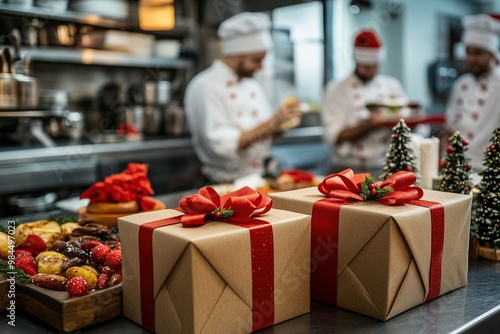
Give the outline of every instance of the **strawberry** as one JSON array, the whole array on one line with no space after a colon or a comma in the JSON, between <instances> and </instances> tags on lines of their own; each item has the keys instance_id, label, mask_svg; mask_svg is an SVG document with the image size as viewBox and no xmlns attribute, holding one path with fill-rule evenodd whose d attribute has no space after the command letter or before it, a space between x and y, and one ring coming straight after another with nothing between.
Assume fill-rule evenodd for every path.
<instances>
[{"instance_id":1,"label":"strawberry","mask_svg":"<svg viewBox=\"0 0 500 334\"><path fill-rule=\"evenodd\" d=\"M88 284L86 280L83 277L79 276L75 276L70 278L67 282L66 286L66 290L70 296L70 297L77 296L82 296L86 293L88 288Z\"/></svg>"},{"instance_id":2,"label":"strawberry","mask_svg":"<svg viewBox=\"0 0 500 334\"><path fill-rule=\"evenodd\" d=\"M101 273L103 274L107 274L111 275L112 273L112 269L108 266L101 266L100 269L101 269Z\"/></svg>"},{"instance_id":3,"label":"strawberry","mask_svg":"<svg viewBox=\"0 0 500 334\"><path fill-rule=\"evenodd\" d=\"M27 274L31 276L37 274L37 265L36 261L33 257L24 255L15 260L15 267L22 270Z\"/></svg>"},{"instance_id":4,"label":"strawberry","mask_svg":"<svg viewBox=\"0 0 500 334\"><path fill-rule=\"evenodd\" d=\"M15 250L14 254L15 260L16 260L21 257L25 256L32 257L32 255L29 251L20 249L16 250Z\"/></svg>"},{"instance_id":5,"label":"strawberry","mask_svg":"<svg viewBox=\"0 0 500 334\"><path fill-rule=\"evenodd\" d=\"M96 240L88 240L81 245L81 249L82 249L85 251L89 252L95 247L102 244L100 241Z\"/></svg>"},{"instance_id":6,"label":"strawberry","mask_svg":"<svg viewBox=\"0 0 500 334\"><path fill-rule=\"evenodd\" d=\"M29 251L31 254L35 256L44 251L48 248L44 240L39 236L35 234L31 234L26 237L25 241L21 244L21 249Z\"/></svg>"},{"instance_id":7,"label":"strawberry","mask_svg":"<svg viewBox=\"0 0 500 334\"><path fill-rule=\"evenodd\" d=\"M106 256L105 260L105 264L109 266L112 270L116 270L121 269L121 250L111 250Z\"/></svg>"},{"instance_id":8,"label":"strawberry","mask_svg":"<svg viewBox=\"0 0 500 334\"><path fill-rule=\"evenodd\" d=\"M111 277L111 274L109 273L103 273L99 275L97 281L97 289L103 289L107 287Z\"/></svg>"},{"instance_id":9,"label":"strawberry","mask_svg":"<svg viewBox=\"0 0 500 334\"><path fill-rule=\"evenodd\" d=\"M108 246L102 245L98 245L93 248L92 249L90 254L91 256L92 261L97 264L103 264L105 261L107 255L111 250Z\"/></svg>"}]
</instances>

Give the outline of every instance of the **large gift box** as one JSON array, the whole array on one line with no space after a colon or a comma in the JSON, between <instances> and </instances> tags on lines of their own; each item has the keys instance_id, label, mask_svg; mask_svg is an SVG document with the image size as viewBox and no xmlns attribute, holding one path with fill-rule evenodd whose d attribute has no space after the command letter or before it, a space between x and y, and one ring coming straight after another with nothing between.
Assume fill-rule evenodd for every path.
<instances>
[{"instance_id":1,"label":"large gift box","mask_svg":"<svg viewBox=\"0 0 500 334\"><path fill-rule=\"evenodd\" d=\"M382 320L387 320L404 311L465 285L467 281L471 196L420 189L412 186L389 194L379 199L383 204L373 200L358 200L355 187L361 184L352 181L361 174L353 175L352 171L347 171L347 177L332 174L317 187L272 194L273 207L312 215L311 246L311 299L327 303ZM382 189L389 184L396 189L401 186L400 181L391 184L390 180L376 189ZM366 186L364 191L370 191L375 186ZM407 203L396 205L387 204L398 204L401 200Z\"/></svg>"},{"instance_id":2,"label":"large gift box","mask_svg":"<svg viewBox=\"0 0 500 334\"><path fill-rule=\"evenodd\" d=\"M122 244L123 288L124 315L147 328L158 333L248 333L309 312L310 298L309 290L310 216L271 208L271 199L247 187L220 198L211 187L204 187L197 194L181 199L180 208L143 213L120 218L119 227ZM249 219L245 203L259 203L261 197L268 199L265 210L258 212ZM250 213L256 208L251 206Z\"/></svg>"}]
</instances>

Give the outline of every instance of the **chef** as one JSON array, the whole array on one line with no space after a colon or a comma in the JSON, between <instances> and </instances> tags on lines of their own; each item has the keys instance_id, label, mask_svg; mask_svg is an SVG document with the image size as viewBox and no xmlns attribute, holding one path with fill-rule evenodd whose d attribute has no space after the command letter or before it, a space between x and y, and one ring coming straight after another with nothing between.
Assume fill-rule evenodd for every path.
<instances>
[{"instance_id":1,"label":"chef","mask_svg":"<svg viewBox=\"0 0 500 334\"><path fill-rule=\"evenodd\" d=\"M383 125L386 120L385 114L379 111L370 112L365 106L368 102L379 101L391 97L397 98L405 97L405 93L400 82L395 78L384 75L378 74L380 64L385 60L385 49L375 31L371 30L362 30L356 35L354 43L353 56L356 63L354 73L339 82L332 82L328 84L325 93L321 115L324 129L324 140L333 147L332 163L335 172L349 167L358 172L370 172L376 179L381 175L386 151L390 141L391 129Z\"/></svg>"},{"instance_id":2,"label":"chef","mask_svg":"<svg viewBox=\"0 0 500 334\"><path fill-rule=\"evenodd\" d=\"M464 29L462 39L466 49L466 62L469 72L459 77L454 84L450 96L446 113L447 127L449 131L448 135L457 130L469 141L469 148L466 153L471 159L471 165L474 171L479 172L485 169L482 163L485 150L489 147L494 128L500 127L500 69L498 65L499 61L500 31L500 21L486 14L465 17L462 22Z\"/></svg>"},{"instance_id":3,"label":"chef","mask_svg":"<svg viewBox=\"0 0 500 334\"><path fill-rule=\"evenodd\" d=\"M208 182L221 183L232 182L236 179L253 174L260 174L263 170L263 162L270 154L270 148L273 137L283 132L289 123L301 116L298 101L290 103L274 111L262 87L253 76L256 71L262 68L262 64L267 51L273 46L270 31L270 21L267 15L259 13L242 12L222 22L217 32L222 42L221 58L215 60L211 66L194 77L188 85L185 96L185 108L188 122L191 132L195 151L202 164L202 171Z\"/></svg>"}]
</instances>

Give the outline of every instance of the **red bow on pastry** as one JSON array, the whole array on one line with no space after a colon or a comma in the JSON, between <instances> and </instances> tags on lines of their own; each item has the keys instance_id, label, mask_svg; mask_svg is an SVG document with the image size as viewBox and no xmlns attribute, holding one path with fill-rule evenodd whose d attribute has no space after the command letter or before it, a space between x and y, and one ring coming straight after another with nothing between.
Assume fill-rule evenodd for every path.
<instances>
[{"instance_id":1,"label":"red bow on pastry","mask_svg":"<svg viewBox=\"0 0 500 334\"><path fill-rule=\"evenodd\" d=\"M369 173L365 173L355 174L351 169L347 169L339 173L328 175L318 187L320 192L336 200L361 201L368 199L374 199L381 203L389 205L395 205L407 203L413 200L420 199L423 195L423 190L413 185L416 180L416 176L413 172L400 171L395 173L384 181L370 182L373 179ZM372 195L366 196L367 192L373 191Z\"/></svg>"},{"instance_id":2,"label":"red bow on pastry","mask_svg":"<svg viewBox=\"0 0 500 334\"><path fill-rule=\"evenodd\" d=\"M212 187L206 186L198 190L197 194L187 196L181 199L179 203L179 209L185 213L181 218L181 222L184 227L192 227L202 225L211 220L225 220L235 223L245 223L250 221L252 217L262 215L268 212L272 206L272 199L248 187L244 187L236 191L220 196Z\"/></svg>"},{"instance_id":3,"label":"red bow on pastry","mask_svg":"<svg viewBox=\"0 0 500 334\"><path fill-rule=\"evenodd\" d=\"M105 202L120 203L133 201L137 201L140 207L143 211L152 209L155 205L154 200L147 195L155 194L147 176L148 164L129 163L127 169L118 174L113 174L105 178L104 181L97 182L91 186L81 194L80 198L88 198L92 202Z\"/></svg>"}]
</instances>

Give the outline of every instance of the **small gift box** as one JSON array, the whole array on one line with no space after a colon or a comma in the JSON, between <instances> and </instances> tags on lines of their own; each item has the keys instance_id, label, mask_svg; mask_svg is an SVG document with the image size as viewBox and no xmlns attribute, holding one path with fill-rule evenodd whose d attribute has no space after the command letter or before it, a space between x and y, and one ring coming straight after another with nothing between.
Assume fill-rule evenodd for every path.
<instances>
[{"instance_id":1,"label":"small gift box","mask_svg":"<svg viewBox=\"0 0 500 334\"><path fill-rule=\"evenodd\" d=\"M274 208L284 209L312 215L311 228L311 299L334 305L385 321L406 310L467 284L469 230L470 222L471 196L427 190L412 186L416 178L412 172L398 172L385 181L374 183L370 175L356 174L349 170L329 176L317 187L272 194ZM368 202L363 199L377 199Z\"/></svg>"},{"instance_id":2,"label":"small gift box","mask_svg":"<svg viewBox=\"0 0 500 334\"><path fill-rule=\"evenodd\" d=\"M124 315L152 331L174 333L248 333L286 320L308 312L310 303L309 286L310 216L287 211L271 209L272 199L246 187L221 197L210 187L204 187L196 194L181 199L179 208L149 212L120 218L119 225L122 247Z\"/></svg>"}]
</instances>

